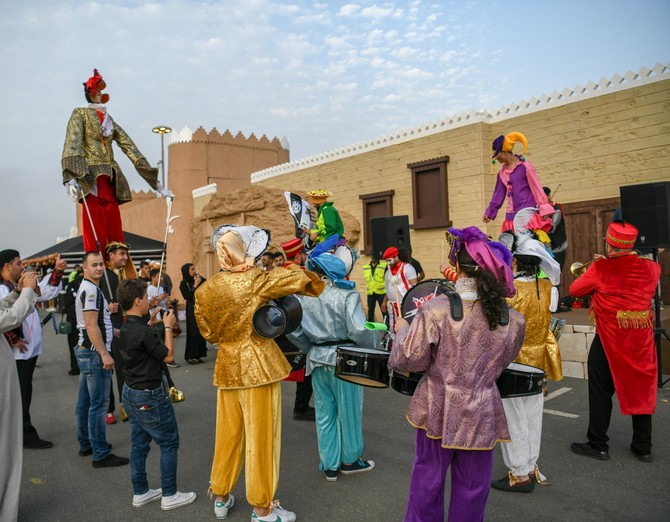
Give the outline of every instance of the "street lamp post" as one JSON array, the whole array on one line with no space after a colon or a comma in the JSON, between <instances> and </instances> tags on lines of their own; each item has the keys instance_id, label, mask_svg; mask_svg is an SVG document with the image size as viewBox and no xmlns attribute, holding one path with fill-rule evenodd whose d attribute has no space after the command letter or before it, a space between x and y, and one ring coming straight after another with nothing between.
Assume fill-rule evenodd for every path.
<instances>
[{"instance_id":1,"label":"street lamp post","mask_svg":"<svg viewBox=\"0 0 670 522\"><path fill-rule=\"evenodd\" d=\"M152 132L160 134L161 138L161 164L162 186L166 187L165 173L164 158L164 135L172 132L172 128L165 126L158 126L152 129Z\"/></svg>"}]
</instances>

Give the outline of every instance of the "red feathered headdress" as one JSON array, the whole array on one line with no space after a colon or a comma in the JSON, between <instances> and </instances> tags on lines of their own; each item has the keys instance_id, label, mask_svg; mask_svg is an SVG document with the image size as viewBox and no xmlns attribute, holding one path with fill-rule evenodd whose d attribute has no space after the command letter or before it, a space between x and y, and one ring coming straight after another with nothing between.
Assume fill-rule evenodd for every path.
<instances>
[{"instance_id":1,"label":"red feathered headdress","mask_svg":"<svg viewBox=\"0 0 670 522\"><path fill-rule=\"evenodd\" d=\"M88 102L92 104L91 94L95 92L100 92L106 88L106 84L96 68L94 69L92 78L91 76L83 85L85 89L85 96ZM108 94L103 94L101 98L101 103L107 103L110 98Z\"/></svg>"}]
</instances>

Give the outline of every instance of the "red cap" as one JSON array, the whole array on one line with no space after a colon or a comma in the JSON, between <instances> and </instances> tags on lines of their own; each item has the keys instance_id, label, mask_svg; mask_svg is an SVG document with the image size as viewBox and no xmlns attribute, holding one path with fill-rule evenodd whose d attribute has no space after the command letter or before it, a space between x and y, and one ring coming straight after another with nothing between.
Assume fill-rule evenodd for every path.
<instances>
[{"instance_id":1,"label":"red cap","mask_svg":"<svg viewBox=\"0 0 670 522\"><path fill-rule=\"evenodd\" d=\"M383 254L382 259L385 260L395 257L399 256L399 250L395 247L388 247Z\"/></svg>"},{"instance_id":2,"label":"red cap","mask_svg":"<svg viewBox=\"0 0 670 522\"><path fill-rule=\"evenodd\" d=\"M299 253L303 250L303 244L301 240L297 238L295 238L281 245L281 247L285 254L288 259L292 259Z\"/></svg>"},{"instance_id":3,"label":"red cap","mask_svg":"<svg viewBox=\"0 0 670 522\"><path fill-rule=\"evenodd\" d=\"M630 223L620 222L611 222L607 231L606 241L611 247L626 249L633 249L638 233L638 229Z\"/></svg>"}]
</instances>

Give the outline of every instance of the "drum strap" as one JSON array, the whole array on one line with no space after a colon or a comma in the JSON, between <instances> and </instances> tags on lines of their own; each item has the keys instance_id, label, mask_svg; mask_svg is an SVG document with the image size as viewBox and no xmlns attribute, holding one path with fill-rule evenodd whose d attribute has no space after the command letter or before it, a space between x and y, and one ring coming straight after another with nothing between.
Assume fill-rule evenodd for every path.
<instances>
[{"instance_id":1,"label":"drum strap","mask_svg":"<svg viewBox=\"0 0 670 522\"><path fill-rule=\"evenodd\" d=\"M505 326L509 324L509 307L505 304L504 308L503 309L499 323L501 326Z\"/></svg>"},{"instance_id":2,"label":"drum strap","mask_svg":"<svg viewBox=\"0 0 670 522\"><path fill-rule=\"evenodd\" d=\"M348 339L344 340L327 341L316 343L316 346L330 346L351 345L356 346L356 343L351 340Z\"/></svg>"},{"instance_id":3,"label":"drum strap","mask_svg":"<svg viewBox=\"0 0 670 522\"><path fill-rule=\"evenodd\" d=\"M452 318L456 321L459 321L463 319L463 308L462 301L459 294L453 290L449 289L445 292L450 302L451 314ZM504 305L499 323L501 326L505 326L509 324L509 309L507 305Z\"/></svg>"},{"instance_id":4,"label":"drum strap","mask_svg":"<svg viewBox=\"0 0 670 522\"><path fill-rule=\"evenodd\" d=\"M463 308L462 301L459 294L453 290L449 289L445 292L450 302L451 314L453 320L458 321L463 320Z\"/></svg>"}]
</instances>

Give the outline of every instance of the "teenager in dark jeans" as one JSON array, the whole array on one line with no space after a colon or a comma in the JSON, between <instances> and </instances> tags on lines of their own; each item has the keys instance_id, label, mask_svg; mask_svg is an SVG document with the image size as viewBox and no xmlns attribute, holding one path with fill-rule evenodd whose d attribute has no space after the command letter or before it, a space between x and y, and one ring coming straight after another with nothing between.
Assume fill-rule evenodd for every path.
<instances>
[{"instance_id":1,"label":"teenager in dark jeans","mask_svg":"<svg viewBox=\"0 0 670 522\"><path fill-rule=\"evenodd\" d=\"M184 493L177 491L177 457L179 438L176 416L169 395L169 389L162 365L173 360L174 349L172 328L177 322L173 311L167 311L162 315L165 328L165 345L156 332L149 327L145 318L149 311L149 301L145 284L141 280L127 279L118 284L117 298L127 318L120 332L120 349L124 364L125 381L122 394L123 405L131 423L131 480L133 487L133 506L138 508L161 498L161 509L170 510L195 502L196 496L195 492ZM152 439L161 449L160 464L162 489L150 489L146 472L146 460Z\"/></svg>"}]
</instances>

